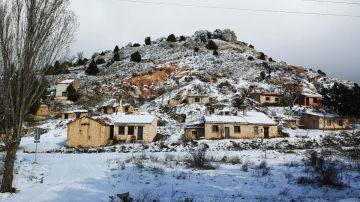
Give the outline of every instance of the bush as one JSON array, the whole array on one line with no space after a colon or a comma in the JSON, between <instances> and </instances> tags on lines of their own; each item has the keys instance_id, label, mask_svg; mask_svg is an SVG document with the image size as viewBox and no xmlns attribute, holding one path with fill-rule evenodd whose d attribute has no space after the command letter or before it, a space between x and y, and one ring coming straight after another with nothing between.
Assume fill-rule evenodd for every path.
<instances>
[{"instance_id":1,"label":"bush","mask_svg":"<svg viewBox=\"0 0 360 202\"><path fill-rule=\"evenodd\" d=\"M89 66L85 71L86 74L91 75L96 75L100 72L97 66L96 62L92 61L89 65Z\"/></svg>"},{"instance_id":2,"label":"bush","mask_svg":"<svg viewBox=\"0 0 360 202\"><path fill-rule=\"evenodd\" d=\"M182 42L182 41L186 41L186 37L182 35L182 37L181 35L179 41Z\"/></svg>"},{"instance_id":3,"label":"bush","mask_svg":"<svg viewBox=\"0 0 360 202\"><path fill-rule=\"evenodd\" d=\"M217 49L218 51L218 46L217 45L213 40L209 40L209 41L206 47L207 49L216 51Z\"/></svg>"},{"instance_id":4,"label":"bush","mask_svg":"<svg viewBox=\"0 0 360 202\"><path fill-rule=\"evenodd\" d=\"M269 61L270 62L274 62L274 61L270 56Z\"/></svg>"},{"instance_id":5,"label":"bush","mask_svg":"<svg viewBox=\"0 0 360 202\"><path fill-rule=\"evenodd\" d=\"M174 34L170 34L167 38L167 41L170 42L176 42L176 38Z\"/></svg>"},{"instance_id":6,"label":"bush","mask_svg":"<svg viewBox=\"0 0 360 202\"><path fill-rule=\"evenodd\" d=\"M262 161L259 165L259 166L256 167L257 175L257 176L261 176L270 175L270 167L268 167L266 161Z\"/></svg>"},{"instance_id":7,"label":"bush","mask_svg":"<svg viewBox=\"0 0 360 202\"><path fill-rule=\"evenodd\" d=\"M260 52L260 56L259 54L258 59L265 60L266 58L265 54L262 52Z\"/></svg>"},{"instance_id":8,"label":"bush","mask_svg":"<svg viewBox=\"0 0 360 202\"><path fill-rule=\"evenodd\" d=\"M132 47L139 47L142 46L138 43L134 43Z\"/></svg>"},{"instance_id":9,"label":"bush","mask_svg":"<svg viewBox=\"0 0 360 202\"><path fill-rule=\"evenodd\" d=\"M69 72L68 68L68 64L67 62L63 62L61 63L58 61L56 61L54 65L55 66L51 66L47 69L46 74L49 75L68 74Z\"/></svg>"},{"instance_id":10,"label":"bush","mask_svg":"<svg viewBox=\"0 0 360 202\"><path fill-rule=\"evenodd\" d=\"M194 52L199 52L199 47L195 47L194 50Z\"/></svg>"},{"instance_id":11,"label":"bush","mask_svg":"<svg viewBox=\"0 0 360 202\"><path fill-rule=\"evenodd\" d=\"M195 148L191 148L189 151L189 156L186 161L189 167L197 169L214 169L214 168L211 164L209 159L206 157L208 147L204 145L200 145L199 147Z\"/></svg>"},{"instance_id":12,"label":"bush","mask_svg":"<svg viewBox=\"0 0 360 202\"><path fill-rule=\"evenodd\" d=\"M116 45L114 49L113 53L116 53L120 51L119 47Z\"/></svg>"},{"instance_id":13,"label":"bush","mask_svg":"<svg viewBox=\"0 0 360 202\"><path fill-rule=\"evenodd\" d=\"M151 37L146 37L144 43L145 41L145 45L151 45L152 41L151 43Z\"/></svg>"},{"instance_id":14,"label":"bush","mask_svg":"<svg viewBox=\"0 0 360 202\"><path fill-rule=\"evenodd\" d=\"M219 56L219 55L218 51L213 51L213 55L215 56Z\"/></svg>"},{"instance_id":15,"label":"bush","mask_svg":"<svg viewBox=\"0 0 360 202\"><path fill-rule=\"evenodd\" d=\"M103 56L105 55L105 52L101 52L100 55Z\"/></svg>"},{"instance_id":16,"label":"bush","mask_svg":"<svg viewBox=\"0 0 360 202\"><path fill-rule=\"evenodd\" d=\"M250 55L247 59L247 60L252 61L255 59L251 56Z\"/></svg>"},{"instance_id":17,"label":"bush","mask_svg":"<svg viewBox=\"0 0 360 202\"><path fill-rule=\"evenodd\" d=\"M260 75L262 80L264 80L266 76L265 72L263 71L261 71Z\"/></svg>"},{"instance_id":18,"label":"bush","mask_svg":"<svg viewBox=\"0 0 360 202\"><path fill-rule=\"evenodd\" d=\"M140 54L138 51L134 53L131 55L131 61L136 62L141 62L142 59Z\"/></svg>"},{"instance_id":19,"label":"bush","mask_svg":"<svg viewBox=\"0 0 360 202\"><path fill-rule=\"evenodd\" d=\"M119 52L116 52L114 55L113 60L116 61L121 61L121 57Z\"/></svg>"},{"instance_id":20,"label":"bush","mask_svg":"<svg viewBox=\"0 0 360 202\"><path fill-rule=\"evenodd\" d=\"M101 58L100 58L96 60L96 64L98 64L98 65L106 63L105 59Z\"/></svg>"},{"instance_id":21,"label":"bush","mask_svg":"<svg viewBox=\"0 0 360 202\"><path fill-rule=\"evenodd\" d=\"M249 47L253 49L254 49L254 46L250 44Z\"/></svg>"},{"instance_id":22,"label":"bush","mask_svg":"<svg viewBox=\"0 0 360 202\"><path fill-rule=\"evenodd\" d=\"M78 100L80 96L78 92L76 91L72 85L69 85L67 89L67 96L68 100L75 102Z\"/></svg>"}]
</instances>

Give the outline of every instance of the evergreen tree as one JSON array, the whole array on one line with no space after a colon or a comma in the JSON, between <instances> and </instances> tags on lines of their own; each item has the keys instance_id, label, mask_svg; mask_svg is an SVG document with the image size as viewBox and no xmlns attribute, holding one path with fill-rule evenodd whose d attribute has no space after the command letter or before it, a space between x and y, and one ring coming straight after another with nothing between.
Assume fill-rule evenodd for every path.
<instances>
[{"instance_id":1,"label":"evergreen tree","mask_svg":"<svg viewBox=\"0 0 360 202\"><path fill-rule=\"evenodd\" d=\"M116 45L114 49L113 53L116 53L120 51L119 47Z\"/></svg>"},{"instance_id":2,"label":"evergreen tree","mask_svg":"<svg viewBox=\"0 0 360 202\"><path fill-rule=\"evenodd\" d=\"M146 37L145 40L145 45L151 45L151 37Z\"/></svg>"},{"instance_id":3,"label":"evergreen tree","mask_svg":"<svg viewBox=\"0 0 360 202\"><path fill-rule=\"evenodd\" d=\"M106 63L105 59L101 58L100 58L96 60L96 64L102 64Z\"/></svg>"},{"instance_id":4,"label":"evergreen tree","mask_svg":"<svg viewBox=\"0 0 360 202\"><path fill-rule=\"evenodd\" d=\"M218 51L218 46L217 45L213 40L209 40L209 41L206 47L207 49L216 51L217 49Z\"/></svg>"},{"instance_id":5,"label":"evergreen tree","mask_svg":"<svg viewBox=\"0 0 360 202\"><path fill-rule=\"evenodd\" d=\"M119 52L116 52L114 55L113 59L115 60L113 61L121 61L121 57Z\"/></svg>"},{"instance_id":6,"label":"evergreen tree","mask_svg":"<svg viewBox=\"0 0 360 202\"><path fill-rule=\"evenodd\" d=\"M86 74L91 75L95 75L99 73L99 70L95 61L93 60L90 64L89 66L85 71Z\"/></svg>"},{"instance_id":7,"label":"evergreen tree","mask_svg":"<svg viewBox=\"0 0 360 202\"><path fill-rule=\"evenodd\" d=\"M67 89L67 96L68 100L75 102L80 98L78 97L80 97L78 92L74 89L73 85L69 85Z\"/></svg>"},{"instance_id":8,"label":"evergreen tree","mask_svg":"<svg viewBox=\"0 0 360 202\"><path fill-rule=\"evenodd\" d=\"M264 80L266 76L265 72L263 71L261 71L260 75L262 80Z\"/></svg>"},{"instance_id":9,"label":"evergreen tree","mask_svg":"<svg viewBox=\"0 0 360 202\"><path fill-rule=\"evenodd\" d=\"M182 42L182 41L186 41L186 37L182 35L182 37L181 35L179 41Z\"/></svg>"},{"instance_id":10,"label":"evergreen tree","mask_svg":"<svg viewBox=\"0 0 360 202\"><path fill-rule=\"evenodd\" d=\"M176 42L176 38L174 34L170 34L167 39L168 42Z\"/></svg>"},{"instance_id":11,"label":"evergreen tree","mask_svg":"<svg viewBox=\"0 0 360 202\"><path fill-rule=\"evenodd\" d=\"M142 59L140 54L138 51L134 53L131 55L131 61L136 62L141 62Z\"/></svg>"}]
</instances>

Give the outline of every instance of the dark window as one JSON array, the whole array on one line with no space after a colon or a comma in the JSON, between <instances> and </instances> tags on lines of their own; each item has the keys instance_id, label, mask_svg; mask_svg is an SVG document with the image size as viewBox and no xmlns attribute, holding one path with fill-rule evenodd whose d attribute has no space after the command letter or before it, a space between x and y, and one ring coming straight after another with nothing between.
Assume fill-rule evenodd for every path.
<instances>
[{"instance_id":1,"label":"dark window","mask_svg":"<svg viewBox=\"0 0 360 202\"><path fill-rule=\"evenodd\" d=\"M62 92L62 96L65 97L67 96L67 92Z\"/></svg>"},{"instance_id":2,"label":"dark window","mask_svg":"<svg viewBox=\"0 0 360 202\"><path fill-rule=\"evenodd\" d=\"M339 126L343 126L343 120L341 118L338 122Z\"/></svg>"},{"instance_id":3,"label":"dark window","mask_svg":"<svg viewBox=\"0 0 360 202\"><path fill-rule=\"evenodd\" d=\"M128 126L128 135L134 135L134 126Z\"/></svg>"},{"instance_id":4,"label":"dark window","mask_svg":"<svg viewBox=\"0 0 360 202\"><path fill-rule=\"evenodd\" d=\"M112 124L110 127L110 139L112 140L114 136L114 127Z\"/></svg>"},{"instance_id":5,"label":"dark window","mask_svg":"<svg viewBox=\"0 0 360 202\"><path fill-rule=\"evenodd\" d=\"M270 101L270 97L266 97L266 101Z\"/></svg>"},{"instance_id":6,"label":"dark window","mask_svg":"<svg viewBox=\"0 0 360 202\"><path fill-rule=\"evenodd\" d=\"M241 133L241 127L239 126L234 126L234 132L237 133Z\"/></svg>"},{"instance_id":7,"label":"dark window","mask_svg":"<svg viewBox=\"0 0 360 202\"><path fill-rule=\"evenodd\" d=\"M275 98L275 101L278 102L279 102L279 98Z\"/></svg>"},{"instance_id":8,"label":"dark window","mask_svg":"<svg viewBox=\"0 0 360 202\"><path fill-rule=\"evenodd\" d=\"M200 102L200 98L195 98L195 102L198 103Z\"/></svg>"},{"instance_id":9,"label":"dark window","mask_svg":"<svg viewBox=\"0 0 360 202\"><path fill-rule=\"evenodd\" d=\"M219 126L217 125L213 125L212 128L212 132L219 132Z\"/></svg>"},{"instance_id":10,"label":"dark window","mask_svg":"<svg viewBox=\"0 0 360 202\"><path fill-rule=\"evenodd\" d=\"M120 135L124 135L125 133L125 127L123 126L119 126L119 133Z\"/></svg>"},{"instance_id":11,"label":"dark window","mask_svg":"<svg viewBox=\"0 0 360 202\"><path fill-rule=\"evenodd\" d=\"M192 135L197 135L197 131L192 131Z\"/></svg>"},{"instance_id":12,"label":"dark window","mask_svg":"<svg viewBox=\"0 0 360 202\"><path fill-rule=\"evenodd\" d=\"M76 118L80 118L81 113L76 113Z\"/></svg>"},{"instance_id":13,"label":"dark window","mask_svg":"<svg viewBox=\"0 0 360 202\"><path fill-rule=\"evenodd\" d=\"M318 103L318 99L317 98L313 98L313 103Z\"/></svg>"}]
</instances>

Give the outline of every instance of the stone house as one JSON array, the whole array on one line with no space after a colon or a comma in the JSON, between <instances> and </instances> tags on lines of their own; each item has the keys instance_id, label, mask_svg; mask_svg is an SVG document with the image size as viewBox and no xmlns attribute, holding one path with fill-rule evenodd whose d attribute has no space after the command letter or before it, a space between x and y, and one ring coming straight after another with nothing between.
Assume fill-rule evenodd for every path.
<instances>
[{"instance_id":1,"label":"stone house","mask_svg":"<svg viewBox=\"0 0 360 202\"><path fill-rule=\"evenodd\" d=\"M349 129L350 127L350 122L348 118L341 117L337 114L330 113L316 112L306 112L302 114L301 122L305 129L313 129L328 130L332 130Z\"/></svg>"},{"instance_id":2,"label":"stone house","mask_svg":"<svg viewBox=\"0 0 360 202\"><path fill-rule=\"evenodd\" d=\"M135 136L137 141L145 143L152 142L157 134L157 118L154 114L144 113L139 113L138 115L132 114L124 114L114 115L109 117L112 121L114 125L114 140L126 142L130 142L131 136Z\"/></svg>"},{"instance_id":3,"label":"stone house","mask_svg":"<svg viewBox=\"0 0 360 202\"><path fill-rule=\"evenodd\" d=\"M50 115L50 108L49 106L45 104L41 104L37 110L35 114L35 116L41 117L45 117Z\"/></svg>"},{"instance_id":4,"label":"stone house","mask_svg":"<svg viewBox=\"0 0 360 202\"><path fill-rule=\"evenodd\" d=\"M67 138L66 145L69 147L93 147L109 145L112 142L114 130L108 119L94 119L90 117L82 117L72 121L67 124Z\"/></svg>"},{"instance_id":5,"label":"stone house","mask_svg":"<svg viewBox=\"0 0 360 202\"><path fill-rule=\"evenodd\" d=\"M276 122L263 113L254 111L250 111L243 114L241 112L237 112L237 115L227 116L212 115L204 117L204 123L205 139L230 139L253 138L272 138L278 136L278 127Z\"/></svg>"},{"instance_id":6,"label":"stone house","mask_svg":"<svg viewBox=\"0 0 360 202\"><path fill-rule=\"evenodd\" d=\"M301 92L302 92L303 88L303 85L298 83L288 82L289 83L284 83L284 86L283 87L288 91L292 93L297 94Z\"/></svg>"},{"instance_id":7,"label":"stone house","mask_svg":"<svg viewBox=\"0 0 360 202\"><path fill-rule=\"evenodd\" d=\"M75 90L78 90L80 86L79 87L79 82L75 79L67 79L56 83L56 87L55 100L68 100L67 93L67 89L71 84Z\"/></svg>"},{"instance_id":8,"label":"stone house","mask_svg":"<svg viewBox=\"0 0 360 202\"><path fill-rule=\"evenodd\" d=\"M99 108L99 110L102 114L106 115L104 114L122 113L126 113L130 114L135 112L136 114L137 108L128 103L123 104L122 100L120 100L120 103L117 103L115 99L111 99L113 100L110 100Z\"/></svg>"},{"instance_id":9,"label":"stone house","mask_svg":"<svg viewBox=\"0 0 360 202\"><path fill-rule=\"evenodd\" d=\"M281 105L281 100L282 102L283 95L276 93L254 93L250 95L251 98L256 100L257 101L262 105L267 106L277 106Z\"/></svg>"},{"instance_id":10,"label":"stone house","mask_svg":"<svg viewBox=\"0 0 360 202\"><path fill-rule=\"evenodd\" d=\"M193 140L197 140L204 137L205 136L204 125L203 121L198 121L200 122L194 122L186 125L185 129L185 133L184 134L183 139L187 141Z\"/></svg>"},{"instance_id":11,"label":"stone house","mask_svg":"<svg viewBox=\"0 0 360 202\"><path fill-rule=\"evenodd\" d=\"M208 104L210 102L210 98L208 94L190 94L187 96L187 100L188 104Z\"/></svg>"},{"instance_id":12,"label":"stone house","mask_svg":"<svg viewBox=\"0 0 360 202\"><path fill-rule=\"evenodd\" d=\"M68 111L63 113L62 116L63 119L76 119L84 117L88 117L89 115L88 110L74 110L72 111Z\"/></svg>"},{"instance_id":13,"label":"stone house","mask_svg":"<svg viewBox=\"0 0 360 202\"><path fill-rule=\"evenodd\" d=\"M309 106L313 108L320 108L321 104L322 95L321 95L317 93L301 92L299 96L299 97L298 101L299 105L304 106Z\"/></svg>"}]
</instances>

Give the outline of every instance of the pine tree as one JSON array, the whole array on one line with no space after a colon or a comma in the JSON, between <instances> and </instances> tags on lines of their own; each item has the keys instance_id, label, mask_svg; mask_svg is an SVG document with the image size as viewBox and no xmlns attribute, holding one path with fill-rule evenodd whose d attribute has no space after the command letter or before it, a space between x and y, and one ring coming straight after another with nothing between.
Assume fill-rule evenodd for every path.
<instances>
[{"instance_id":1,"label":"pine tree","mask_svg":"<svg viewBox=\"0 0 360 202\"><path fill-rule=\"evenodd\" d=\"M93 60L90 64L88 68L86 69L85 73L89 75L95 75L99 73L99 70L95 61Z\"/></svg>"},{"instance_id":2,"label":"pine tree","mask_svg":"<svg viewBox=\"0 0 360 202\"><path fill-rule=\"evenodd\" d=\"M174 34L170 34L167 39L168 42L176 42L176 38Z\"/></svg>"},{"instance_id":3,"label":"pine tree","mask_svg":"<svg viewBox=\"0 0 360 202\"><path fill-rule=\"evenodd\" d=\"M207 45L206 48L210 50L214 50L214 51L218 50L218 47L216 43L212 40L210 40Z\"/></svg>"},{"instance_id":4,"label":"pine tree","mask_svg":"<svg viewBox=\"0 0 360 202\"><path fill-rule=\"evenodd\" d=\"M120 51L119 47L116 45L114 49L113 53L116 53Z\"/></svg>"},{"instance_id":5,"label":"pine tree","mask_svg":"<svg viewBox=\"0 0 360 202\"><path fill-rule=\"evenodd\" d=\"M119 52L116 52L114 55L113 59L115 60L113 61L121 61L121 57Z\"/></svg>"},{"instance_id":6,"label":"pine tree","mask_svg":"<svg viewBox=\"0 0 360 202\"><path fill-rule=\"evenodd\" d=\"M67 89L67 96L68 100L75 102L80 98L78 97L80 97L78 92L74 89L73 85L69 85Z\"/></svg>"},{"instance_id":7,"label":"pine tree","mask_svg":"<svg viewBox=\"0 0 360 202\"><path fill-rule=\"evenodd\" d=\"M131 55L131 61L136 62L141 62L142 59L140 54L138 51L134 53Z\"/></svg>"},{"instance_id":8,"label":"pine tree","mask_svg":"<svg viewBox=\"0 0 360 202\"><path fill-rule=\"evenodd\" d=\"M145 45L151 45L151 37L146 37L145 40Z\"/></svg>"}]
</instances>

